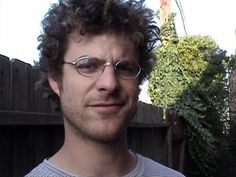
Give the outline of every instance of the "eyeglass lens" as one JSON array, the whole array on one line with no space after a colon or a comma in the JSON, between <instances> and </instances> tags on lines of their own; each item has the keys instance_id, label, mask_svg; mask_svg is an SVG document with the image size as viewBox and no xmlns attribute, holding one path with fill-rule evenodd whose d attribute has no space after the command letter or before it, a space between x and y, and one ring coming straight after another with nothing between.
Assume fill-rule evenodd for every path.
<instances>
[{"instance_id":1,"label":"eyeglass lens","mask_svg":"<svg viewBox=\"0 0 236 177\"><path fill-rule=\"evenodd\" d=\"M104 71L106 64L105 66L106 61L93 57L82 57L75 62L75 66L79 73L84 76L87 77L92 77L96 76L102 72ZM116 63L114 67L116 74L120 77L124 79L131 79L136 78L139 73L140 73L140 66L137 64L133 62L126 61L124 60L125 61L120 61Z\"/></svg>"}]
</instances>

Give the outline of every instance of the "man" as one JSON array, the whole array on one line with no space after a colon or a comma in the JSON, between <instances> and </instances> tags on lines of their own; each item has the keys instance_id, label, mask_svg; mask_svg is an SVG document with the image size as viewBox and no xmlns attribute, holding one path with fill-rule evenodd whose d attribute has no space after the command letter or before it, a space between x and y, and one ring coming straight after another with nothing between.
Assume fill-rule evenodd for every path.
<instances>
[{"instance_id":1,"label":"man","mask_svg":"<svg viewBox=\"0 0 236 177\"><path fill-rule=\"evenodd\" d=\"M154 60L152 50L159 39L158 35L159 30L153 21L153 12L149 9L145 8L143 1L127 0L60 0L58 4L54 4L49 11L42 23L43 29L43 33L39 38L40 43L39 48L41 53L40 60L40 69L48 75L44 85L50 85L51 93L54 98L59 98L64 119L65 138L64 143L60 150L54 155L40 164L30 172L27 176L96 176L102 177L132 176L151 176L182 177L183 175L178 172L164 166L140 155L128 149L127 145L126 134L127 125L135 114L139 91L139 86L150 72Z\"/></svg>"}]
</instances>

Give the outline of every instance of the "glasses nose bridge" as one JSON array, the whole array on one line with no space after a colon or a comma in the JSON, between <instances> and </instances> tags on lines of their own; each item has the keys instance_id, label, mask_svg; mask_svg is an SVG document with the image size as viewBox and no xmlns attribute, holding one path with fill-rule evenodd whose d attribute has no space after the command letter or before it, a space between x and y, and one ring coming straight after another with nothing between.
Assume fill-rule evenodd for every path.
<instances>
[{"instance_id":1,"label":"glasses nose bridge","mask_svg":"<svg viewBox=\"0 0 236 177\"><path fill-rule=\"evenodd\" d=\"M116 65L114 65L110 62L107 62L103 64L102 67L102 72L104 72L106 66L111 66L114 70L116 73Z\"/></svg>"}]
</instances>

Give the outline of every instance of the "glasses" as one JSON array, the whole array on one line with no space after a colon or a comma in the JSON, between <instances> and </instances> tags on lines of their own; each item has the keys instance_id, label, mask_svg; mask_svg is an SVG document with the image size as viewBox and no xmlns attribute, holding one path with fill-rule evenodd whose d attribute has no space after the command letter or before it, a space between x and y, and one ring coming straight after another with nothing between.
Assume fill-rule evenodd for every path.
<instances>
[{"instance_id":1,"label":"glasses","mask_svg":"<svg viewBox=\"0 0 236 177\"><path fill-rule=\"evenodd\" d=\"M82 56L77 59L71 62L68 62L64 61L64 64L69 64L73 65L80 75L90 78L98 76L103 72L106 66L110 66L111 65L114 69L116 75L120 78L125 80L129 80L137 78L141 71L141 68L139 64L132 62L131 62L127 60L119 61L113 65L113 64L104 60L99 59L95 57L86 56Z\"/></svg>"}]
</instances>

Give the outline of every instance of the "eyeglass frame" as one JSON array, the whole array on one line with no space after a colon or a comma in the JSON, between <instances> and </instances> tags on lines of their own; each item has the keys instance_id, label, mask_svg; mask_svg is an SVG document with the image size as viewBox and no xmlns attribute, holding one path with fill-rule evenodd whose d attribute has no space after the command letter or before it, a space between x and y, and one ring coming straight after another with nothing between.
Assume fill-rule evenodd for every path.
<instances>
[{"instance_id":1,"label":"eyeglass frame","mask_svg":"<svg viewBox=\"0 0 236 177\"><path fill-rule=\"evenodd\" d=\"M73 61L63 61L63 64L69 64L74 66L74 67L80 75L88 78L93 78L97 76L97 77L104 72L106 66L112 66L114 70L116 75L120 78L124 80L132 80L137 78L140 74L142 70L142 69L138 63L132 63L135 64L138 66L138 72L133 77L127 78L123 77L119 74L117 74L117 65L122 62L124 61L120 60L114 64L113 64L110 62L106 62L102 65L101 66L101 71L98 75L92 76L90 76L82 74L76 66L76 63L86 58L95 58L99 60L100 60L102 59L98 59L98 58L86 55L84 55L79 57Z\"/></svg>"}]
</instances>

